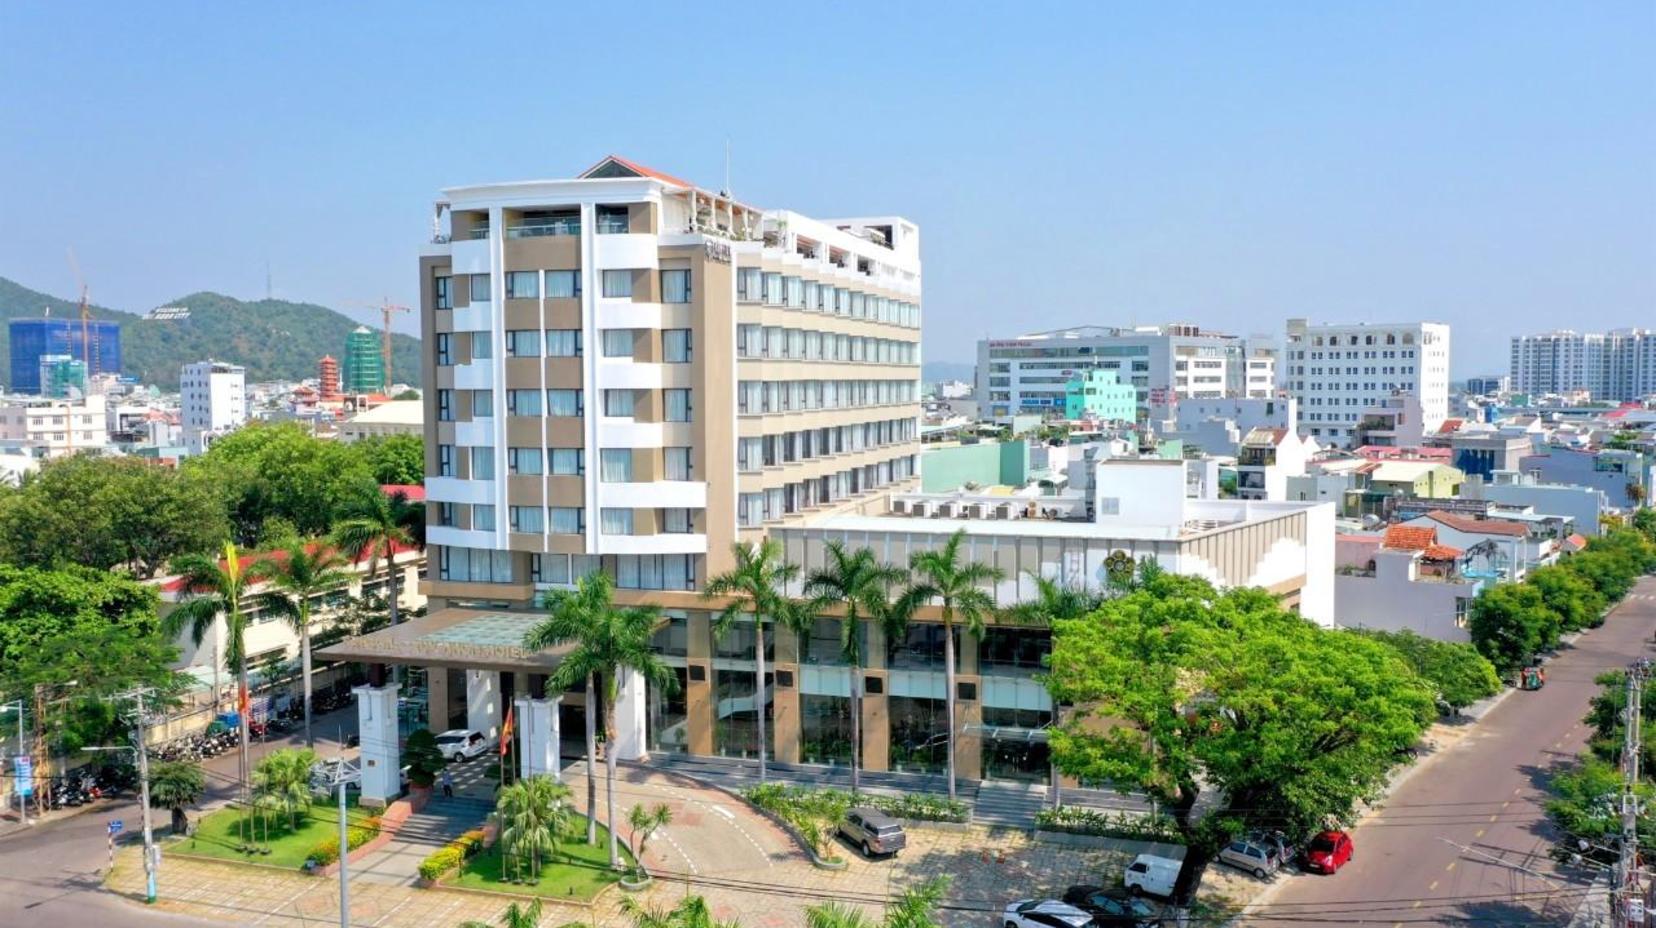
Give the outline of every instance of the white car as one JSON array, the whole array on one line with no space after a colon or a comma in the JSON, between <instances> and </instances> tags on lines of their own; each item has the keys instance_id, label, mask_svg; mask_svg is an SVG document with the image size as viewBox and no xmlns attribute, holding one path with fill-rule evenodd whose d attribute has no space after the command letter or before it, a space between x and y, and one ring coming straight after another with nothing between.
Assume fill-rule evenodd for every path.
<instances>
[{"instance_id":1,"label":"white car","mask_svg":"<svg viewBox=\"0 0 1656 928\"><path fill-rule=\"evenodd\" d=\"M452 729L435 736L439 752L450 762L464 761L484 754L492 747L492 742L481 733L475 730Z\"/></svg>"},{"instance_id":2,"label":"white car","mask_svg":"<svg viewBox=\"0 0 1656 928\"><path fill-rule=\"evenodd\" d=\"M1003 928L1083 928L1092 921L1093 916L1080 908L1058 900L1032 900L1026 899L1009 903L1003 912L1002 923Z\"/></svg>"}]
</instances>

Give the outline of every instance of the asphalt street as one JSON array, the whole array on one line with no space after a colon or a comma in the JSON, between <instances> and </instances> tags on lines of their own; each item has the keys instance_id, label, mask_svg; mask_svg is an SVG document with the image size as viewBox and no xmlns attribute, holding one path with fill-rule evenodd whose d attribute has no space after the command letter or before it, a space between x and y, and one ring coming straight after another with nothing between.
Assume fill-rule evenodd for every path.
<instances>
[{"instance_id":1,"label":"asphalt street","mask_svg":"<svg viewBox=\"0 0 1656 928\"><path fill-rule=\"evenodd\" d=\"M1406 926L1433 925L1567 926L1594 874L1556 864L1548 855L1559 835L1544 816L1546 779L1582 751L1591 731L1582 721L1597 687L1594 677L1652 654L1652 634L1656 629L1656 580L1644 578L1601 628L1589 631L1547 663L1547 685L1541 691L1513 693L1484 717L1458 745L1431 759L1400 784L1380 810L1352 831L1356 849L1353 861L1333 876L1279 876L1280 885L1241 923L1248 926L1357 925Z\"/></svg>"},{"instance_id":2,"label":"asphalt street","mask_svg":"<svg viewBox=\"0 0 1656 928\"><path fill-rule=\"evenodd\" d=\"M138 802L129 799L99 803L90 810L0 837L0 926L50 926L54 928L146 928L216 924L152 912L101 890L102 872L107 865L107 823L114 818L123 821L129 839L136 840L140 822ZM231 797L238 764L235 750L206 761L208 795L202 804L210 807ZM338 739L357 730L354 705L315 720L318 752L328 756L336 751ZM302 744L302 735L297 734L249 746L254 761L270 750ZM166 826L169 815L163 810L152 813L152 822L158 829ZM161 894L167 892L167 874L164 860L159 881Z\"/></svg>"}]
</instances>

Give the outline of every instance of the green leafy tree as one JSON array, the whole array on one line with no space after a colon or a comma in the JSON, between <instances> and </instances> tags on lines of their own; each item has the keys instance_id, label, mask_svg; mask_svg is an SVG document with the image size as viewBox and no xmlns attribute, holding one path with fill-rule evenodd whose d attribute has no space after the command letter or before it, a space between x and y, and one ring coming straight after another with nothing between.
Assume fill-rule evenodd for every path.
<instances>
[{"instance_id":1,"label":"green leafy tree","mask_svg":"<svg viewBox=\"0 0 1656 928\"><path fill-rule=\"evenodd\" d=\"M249 713L245 710L250 694L246 645L248 618L244 603L250 588L262 580L270 568L268 561L252 561L245 566L235 544L226 543L222 561L198 555L188 555L176 560L174 567L180 575L186 598L162 619L162 632L171 641L187 631L195 645L200 646L221 616L225 627L223 661L237 681L241 778L245 787L249 771Z\"/></svg>"},{"instance_id":2,"label":"green leafy tree","mask_svg":"<svg viewBox=\"0 0 1656 928\"><path fill-rule=\"evenodd\" d=\"M632 850L637 869L640 874L645 873L644 854L648 840L658 831L671 823L673 817L671 809L666 803L659 803L652 807L648 807L641 803L637 803L629 810L628 821L631 831Z\"/></svg>"},{"instance_id":3,"label":"green leafy tree","mask_svg":"<svg viewBox=\"0 0 1656 928\"><path fill-rule=\"evenodd\" d=\"M738 920L718 920L713 917L710 909L702 895L684 897L676 906L670 908L642 903L630 896L622 900L621 911L632 920L634 928L741 928Z\"/></svg>"},{"instance_id":4,"label":"green leafy tree","mask_svg":"<svg viewBox=\"0 0 1656 928\"><path fill-rule=\"evenodd\" d=\"M267 519L278 516L304 536L326 534L331 528L335 516L363 485L373 483L372 469L366 455L352 446L312 435L302 424L288 423L251 423L215 441L205 453L184 463L186 472L204 477L219 489L230 517L234 539L245 546L269 542L263 530Z\"/></svg>"},{"instance_id":5,"label":"green leafy tree","mask_svg":"<svg viewBox=\"0 0 1656 928\"><path fill-rule=\"evenodd\" d=\"M947 778L949 799L956 797L956 720L957 714L955 625L959 620L975 642L982 639L988 619L995 614L994 596L984 588L1005 579L1005 571L995 566L975 561L963 561L962 548L966 533L960 528L940 548L912 553L909 565L917 580L904 593L900 601L904 613L936 600L944 629Z\"/></svg>"},{"instance_id":6,"label":"green leafy tree","mask_svg":"<svg viewBox=\"0 0 1656 928\"><path fill-rule=\"evenodd\" d=\"M124 569L147 580L177 554L209 552L227 536L228 524L215 492L202 480L140 459L77 455L45 463L39 472L25 478L20 488L0 496L0 560L21 565L50 567L74 564L101 569Z\"/></svg>"},{"instance_id":7,"label":"green leafy tree","mask_svg":"<svg viewBox=\"0 0 1656 928\"><path fill-rule=\"evenodd\" d=\"M851 669L851 739L852 792L859 791L862 747L860 719L862 708L862 681L864 663L862 623L868 620L886 622L892 614L891 590L906 577L903 570L878 561L868 548L851 551L835 539L825 547L825 565L806 577L804 592L810 598L809 611L812 615L837 612L841 615L841 655Z\"/></svg>"},{"instance_id":8,"label":"green leafy tree","mask_svg":"<svg viewBox=\"0 0 1656 928\"><path fill-rule=\"evenodd\" d=\"M403 749L402 758L409 767L409 779L413 785L423 788L431 788L437 777L445 768L447 763L436 742L436 737L429 729L421 728L410 733Z\"/></svg>"},{"instance_id":9,"label":"green leafy tree","mask_svg":"<svg viewBox=\"0 0 1656 928\"><path fill-rule=\"evenodd\" d=\"M755 658L756 721L757 726L759 779L762 783L766 777L766 708L768 704L765 688L765 622L773 622L786 606L785 585L798 577L799 567L784 561L782 547L775 539L768 538L759 543L743 542L731 546L736 565L730 570L709 579L702 595L704 599L726 598L726 604L716 615L713 624L714 637L723 637L733 628L743 613L753 616L756 639Z\"/></svg>"},{"instance_id":10,"label":"green leafy tree","mask_svg":"<svg viewBox=\"0 0 1656 928\"><path fill-rule=\"evenodd\" d=\"M205 775L199 764L185 761L162 761L154 764L150 771L149 798L151 808L171 810L171 829L174 835L184 834L189 827L185 808L198 802L205 790Z\"/></svg>"},{"instance_id":11,"label":"green leafy tree","mask_svg":"<svg viewBox=\"0 0 1656 928\"><path fill-rule=\"evenodd\" d=\"M372 437L356 443L361 453L365 455L375 481L383 485L421 485L424 479L425 457L423 438L418 435L392 435L381 437Z\"/></svg>"},{"instance_id":12,"label":"green leafy tree","mask_svg":"<svg viewBox=\"0 0 1656 928\"><path fill-rule=\"evenodd\" d=\"M1428 638L1408 630L1394 631L1362 630L1355 632L1387 645L1424 680L1436 689L1439 701L1446 708L1455 712L1479 700L1495 695L1500 689L1500 679L1493 665L1470 644L1446 642Z\"/></svg>"},{"instance_id":13,"label":"green leafy tree","mask_svg":"<svg viewBox=\"0 0 1656 928\"><path fill-rule=\"evenodd\" d=\"M424 546L424 508L410 502L402 491L386 494L375 484L361 486L343 507L341 517L334 531L333 542L352 560L369 559L369 573L374 574L382 557L387 567L390 621L393 626L399 623L398 572L394 556L402 549Z\"/></svg>"},{"instance_id":14,"label":"green leafy tree","mask_svg":"<svg viewBox=\"0 0 1656 928\"><path fill-rule=\"evenodd\" d=\"M549 859L557 853L560 839L567 828L570 813L567 802L570 792L568 787L546 776L535 776L501 787L497 796L496 811L501 827L500 838L504 856L512 860L519 869L527 865L530 881L538 880L543 859Z\"/></svg>"},{"instance_id":15,"label":"green leafy tree","mask_svg":"<svg viewBox=\"0 0 1656 928\"><path fill-rule=\"evenodd\" d=\"M575 591L555 591L549 598L548 617L527 633L523 646L533 652L564 644L574 644L574 649L565 655L548 682L557 692L566 690L590 678L603 681L605 710L607 815L610 867L621 869L617 830L615 779L618 756L617 704L622 674L636 674L642 682L668 692L677 685L676 677L650 646L653 633L662 618L657 606L616 607L613 603L613 582L601 571L582 576ZM576 609L563 608L570 597L578 601Z\"/></svg>"},{"instance_id":16,"label":"green leafy tree","mask_svg":"<svg viewBox=\"0 0 1656 928\"><path fill-rule=\"evenodd\" d=\"M312 769L317 761L317 754L309 748L291 748L272 751L260 760L253 770L253 788L255 797L286 818L290 830L298 830L301 816L310 809L313 798L310 782Z\"/></svg>"},{"instance_id":17,"label":"green leafy tree","mask_svg":"<svg viewBox=\"0 0 1656 928\"><path fill-rule=\"evenodd\" d=\"M1541 567L1530 572L1524 581L1540 592L1543 601L1559 618L1560 629L1564 633L1573 633L1597 624L1606 606L1605 598L1594 585L1577 572L1558 565Z\"/></svg>"},{"instance_id":18,"label":"green leafy tree","mask_svg":"<svg viewBox=\"0 0 1656 928\"><path fill-rule=\"evenodd\" d=\"M1558 643L1561 625L1558 615L1548 607L1539 590L1525 583L1507 583L1484 589L1472 603L1468 623L1471 641L1502 675L1508 675L1531 663L1538 653L1552 648Z\"/></svg>"},{"instance_id":19,"label":"green leafy tree","mask_svg":"<svg viewBox=\"0 0 1656 928\"><path fill-rule=\"evenodd\" d=\"M1192 898L1205 867L1229 836L1251 825L1266 825L1301 834L1351 819L1359 802L1374 798L1401 751L1416 741L1434 715L1433 693L1388 647L1370 639L1319 627L1283 610L1263 589L1218 590L1196 578L1163 576L1106 603L1087 617L1057 622L1048 686L1054 701L1075 707L1050 736L1054 761L1063 773L1149 793L1169 810L1189 848L1175 894L1182 903ZM1204 787L1217 796L1209 813L1198 818L1191 811Z\"/></svg>"},{"instance_id":20,"label":"green leafy tree","mask_svg":"<svg viewBox=\"0 0 1656 928\"><path fill-rule=\"evenodd\" d=\"M270 561L266 579L271 589L259 597L260 606L270 612L283 617L300 636L302 685L304 701L304 733L306 746L314 745L312 730L312 602L323 595L346 587L352 576L343 569L345 561L337 552L318 542L295 542Z\"/></svg>"}]
</instances>

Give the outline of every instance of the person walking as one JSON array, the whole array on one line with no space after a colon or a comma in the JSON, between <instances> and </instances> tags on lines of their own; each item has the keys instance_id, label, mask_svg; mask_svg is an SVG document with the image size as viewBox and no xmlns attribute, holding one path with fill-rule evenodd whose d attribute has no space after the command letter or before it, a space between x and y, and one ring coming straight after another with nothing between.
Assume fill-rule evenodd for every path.
<instances>
[{"instance_id":1,"label":"person walking","mask_svg":"<svg viewBox=\"0 0 1656 928\"><path fill-rule=\"evenodd\" d=\"M444 798L454 798L454 779L451 771L446 769L442 771L441 782L442 791Z\"/></svg>"}]
</instances>

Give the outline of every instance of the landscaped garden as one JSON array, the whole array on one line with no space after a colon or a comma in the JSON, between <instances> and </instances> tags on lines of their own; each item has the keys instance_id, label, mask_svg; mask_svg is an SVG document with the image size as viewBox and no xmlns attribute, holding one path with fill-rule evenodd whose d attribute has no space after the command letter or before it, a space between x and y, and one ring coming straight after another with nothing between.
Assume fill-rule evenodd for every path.
<instances>
[{"instance_id":1,"label":"landscaped garden","mask_svg":"<svg viewBox=\"0 0 1656 928\"><path fill-rule=\"evenodd\" d=\"M444 880L444 884L462 888L512 892L585 901L594 898L602 889L619 880L622 874L609 869L607 848L608 831L600 825L598 829L598 842L590 845L585 842L585 820L578 820L563 829L555 852L548 854L535 873L514 859L508 867L508 859L499 843L468 859L452 877ZM631 865L631 855L623 851L629 869Z\"/></svg>"}]
</instances>

